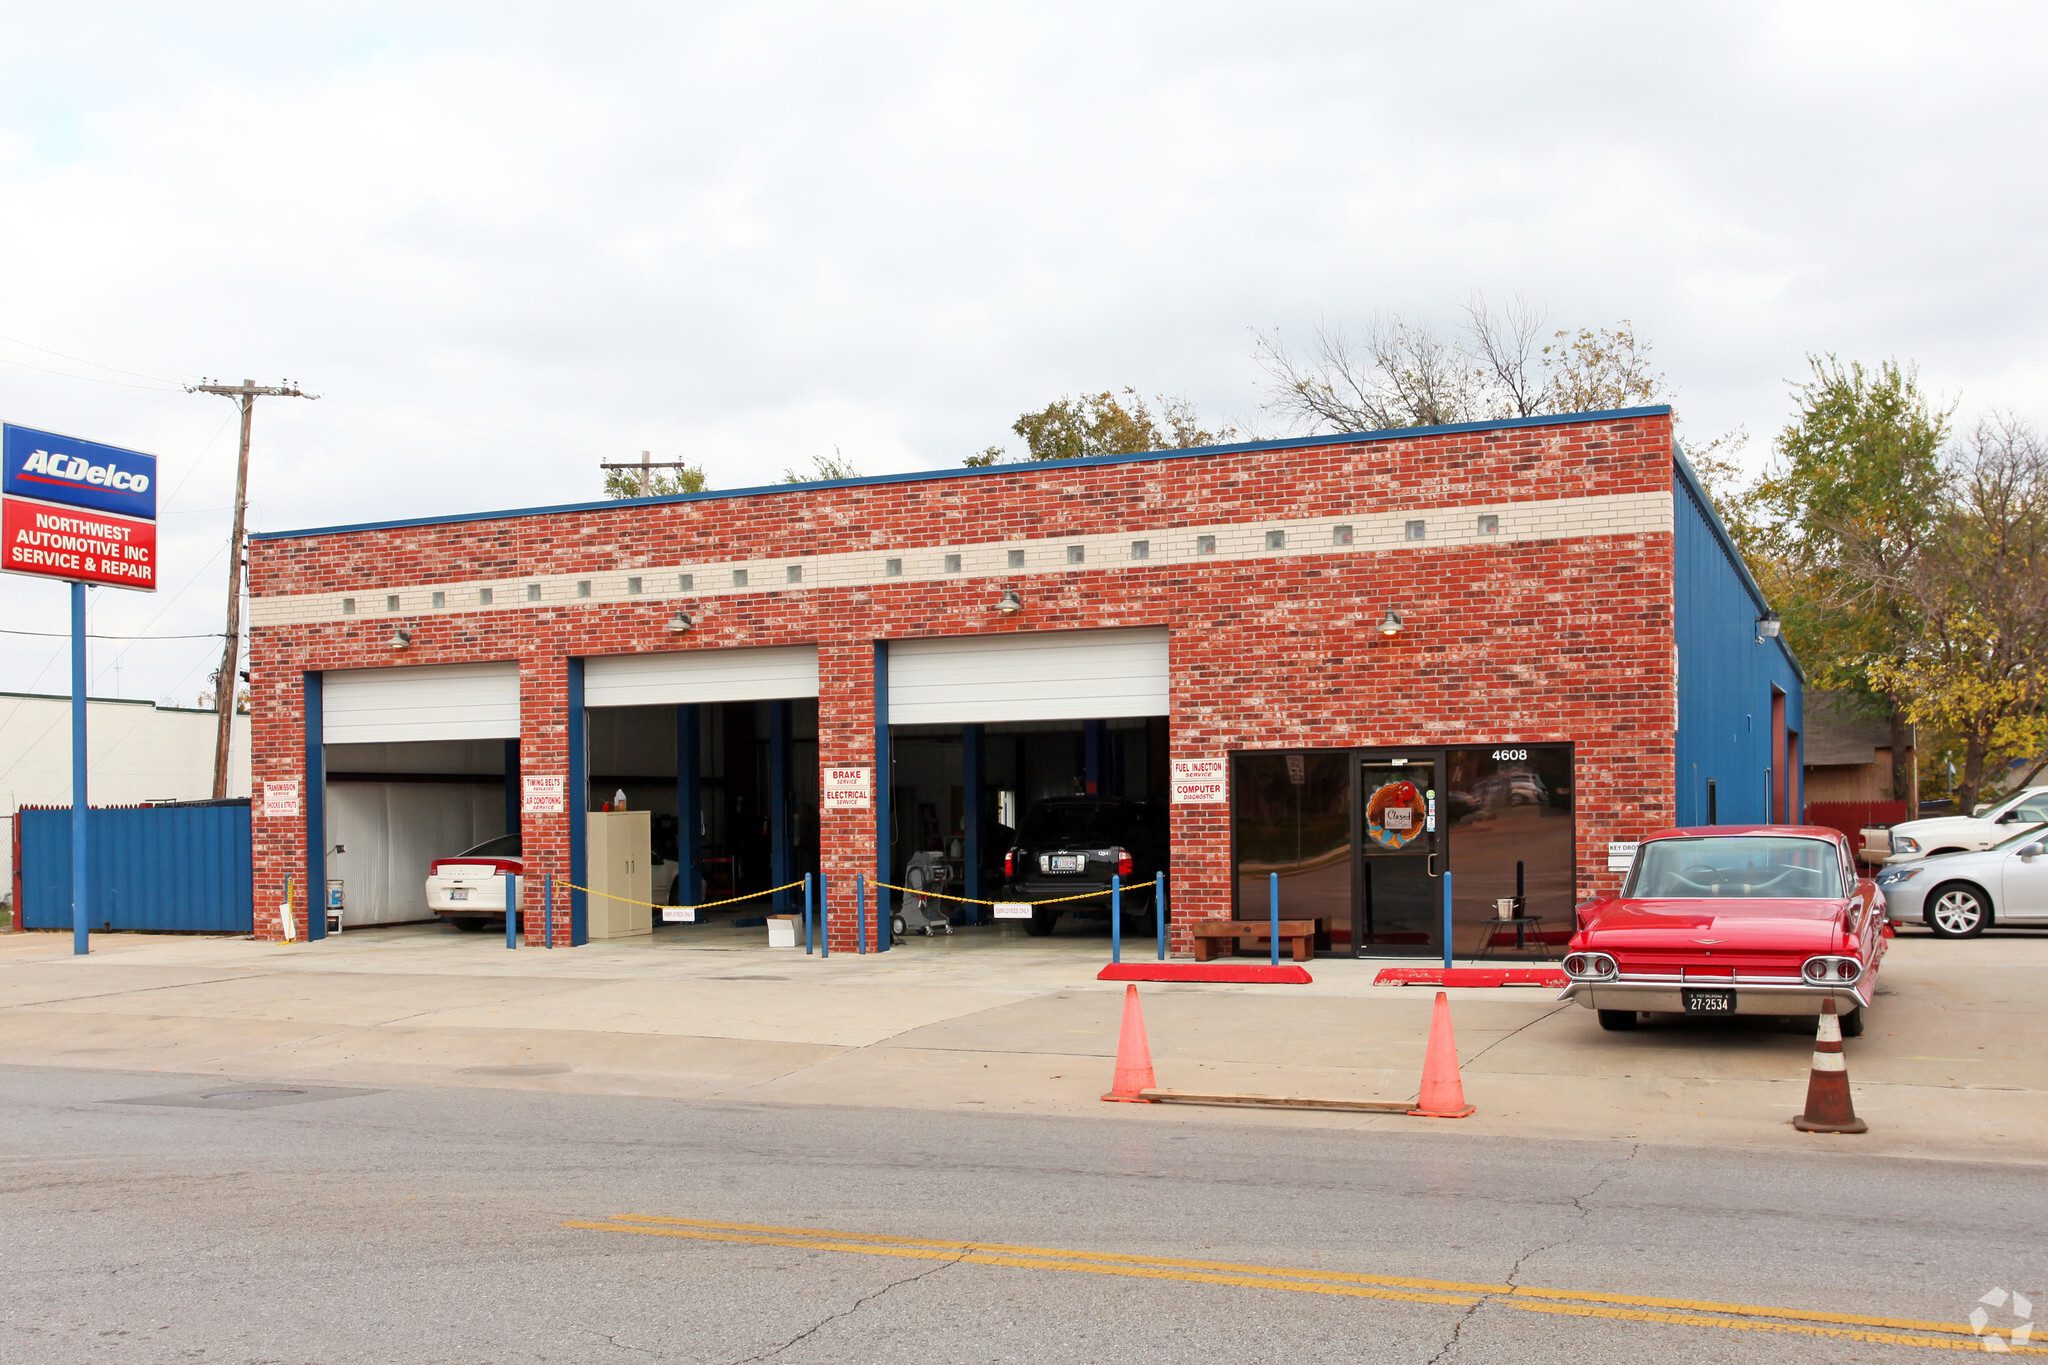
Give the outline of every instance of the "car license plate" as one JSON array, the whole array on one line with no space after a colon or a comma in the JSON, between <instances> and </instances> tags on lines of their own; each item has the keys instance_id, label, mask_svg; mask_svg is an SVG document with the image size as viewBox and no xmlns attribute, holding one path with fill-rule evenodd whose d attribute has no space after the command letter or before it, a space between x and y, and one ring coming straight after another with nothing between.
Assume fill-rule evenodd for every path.
<instances>
[{"instance_id":1,"label":"car license plate","mask_svg":"<svg viewBox=\"0 0 2048 1365\"><path fill-rule=\"evenodd\" d=\"M1709 1014L1734 1013L1736 1008L1736 995L1733 989L1703 989L1690 988L1682 990L1682 1001L1687 1014Z\"/></svg>"},{"instance_id":2,"label":"car license plate","mask_svg":"<svg viewBox=\"0 0 2048 1365\"><path fill-rule=\"evenodd\" d=\"M1072 873L1084 871L1087 860L1082 855L1054 854L1044 857L1044 870L1054 873Z\"/></svg>"},{"instance_id":3,"label":"car license plate","mask_svg":"<svg viewBox=\"0 0 2048 1365\"><path fill-rule=\"evenodd\" d=\"M465 888L450 888L446 894L449 901L467 901L469 897L469 890Z\"/></svg>"}]
</instances>

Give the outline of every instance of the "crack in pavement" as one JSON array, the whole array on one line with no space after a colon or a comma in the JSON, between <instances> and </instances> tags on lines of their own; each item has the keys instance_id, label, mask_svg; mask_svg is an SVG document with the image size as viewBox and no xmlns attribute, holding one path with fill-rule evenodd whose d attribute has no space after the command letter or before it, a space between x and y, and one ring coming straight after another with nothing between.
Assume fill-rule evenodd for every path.
<instances>
[{"instance_id":1,"label":"crack in pavement","mask_svg":"<svg viewBox=\"0 0 2048 1365\"><path fill-rule=\"evenodd\" d=\"M1570 1002L1561 1002L1552 1009L1503 1034L1478 1051L1463 1059L1460 1070L1467 1068L1496 1047L1532 1027L1555 1017L1564 1011L1575 1006Z\"/></svg>"},{"instance_id":2,"label":"crack in pavement","mask_svg":"<svg viewBox=\"0 0 2048 1365\"><path fill-rule=\"evenodd\" d=\"M1563 1236L1520 1253L1502 1280L1510 1286L1518 1285L1517 1278L1528 1260L1573 1241L1592 1212L1584 1203L1619 1175L1639 1154L1643 1144L1635 1142L1623 1156L1594 1164L1594 1169L1609 1165L1615 1168L1603 1175L1587 1190L1571 1197L1572 1208L1579 1216L1579 1224ZM1460 1314L1444 1344L1427 1365L1442 1365L1457 1346L1464 1328L1482 1307L1497 1296L1489 1294L1482 1296Z\"/></svg>"},{"instance_id":3,"label":"crack in pavement","mask_svg":"<svg viewBox=\"0 0 2048 1365\"><path fill-rule=\"evenodd\" d=\"M733 1361L730 1365L753 1365L780 1355L835 1321L849 1316L898 1287L917 1282L962 1262L956 1257L917 1273L889 1283L857 1300L846 1309L828 1315L774 1349Z\"/></svg>"}]
</instances>

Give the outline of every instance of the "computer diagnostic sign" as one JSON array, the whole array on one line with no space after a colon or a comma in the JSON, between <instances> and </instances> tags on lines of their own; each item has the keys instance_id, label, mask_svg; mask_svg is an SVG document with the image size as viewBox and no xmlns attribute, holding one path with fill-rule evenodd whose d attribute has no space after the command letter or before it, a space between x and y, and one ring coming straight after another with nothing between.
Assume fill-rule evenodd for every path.
<instances>
[{"instance_id":1,"label":"computer diagnostic sign","mask_svg":"<svg viewBox=\"0 0 2048 1365\"><path fill-rule=\"evenodd\" d=\"M157 461L155 456L6 423L0 433L0 570L153 592L157 585Z\"/></svg>"}]
</instances>

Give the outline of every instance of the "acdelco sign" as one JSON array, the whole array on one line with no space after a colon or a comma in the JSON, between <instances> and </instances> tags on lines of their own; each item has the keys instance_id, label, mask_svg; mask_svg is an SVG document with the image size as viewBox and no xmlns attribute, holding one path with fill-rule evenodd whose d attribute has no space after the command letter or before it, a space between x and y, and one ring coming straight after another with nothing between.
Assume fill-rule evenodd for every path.
<instances>
[{"instance_id":1,"label":"acdelco sign","mask_svg":"<svg viewBox=\"0 0 2048 1365\"><path fill-rule=\"evenodd\" d=\"M153 521L156 516L156 458L150 455L9 424L0 429L0 486L7 495L102 511Z\"/></svg>"}]
</instances>

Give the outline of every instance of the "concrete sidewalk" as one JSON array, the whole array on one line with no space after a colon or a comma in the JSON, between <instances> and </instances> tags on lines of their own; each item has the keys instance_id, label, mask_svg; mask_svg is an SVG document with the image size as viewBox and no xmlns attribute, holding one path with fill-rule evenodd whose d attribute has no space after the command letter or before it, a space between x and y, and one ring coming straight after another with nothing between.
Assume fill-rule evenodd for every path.
<instances>
[{"instance_id":1,"label":"concrete sidewalk","mask_svg":"<svg viewBox=\"0 0 2048 1365\"><path fill-rule=\"evenodd\" d=\"M917 940L885 955L817 957L760 947L753 935L702 933L564 949L507 951L500 940L430 927L352 932L314 945L126 935L95 936L91 957L72 958L68 934L0 935L0 1064L97 1068L356 1085L450 1084L792 1104L837 1104L1355 1128L1431 1124L1402 1116L1105 1105L1123 988L1094 980L1107 945L1083 940ZM1654 1023L1633 1034L1603 1033L1590 1012L1530 988L1451 991L1467 1096L1480 1112L1451 1126L1466 1132L2038 1162L2048 1158L2048 1053L2038 1043L2047 1014L2048 938L2013 934L1955 943L1914 934L1895 941L1866 1036L1847 1045L1856 1105L1873 1129L1865 1138L1813 1138L1788 1126L1803 1102L1813 1032L1754 1019ZM1159 1083L1170 1088L1403 1100L1416 1092L1433 990L1373 986L1380 962L1320 959L1312 986L1141 986Z\"/></svg>"}]
</instances>

